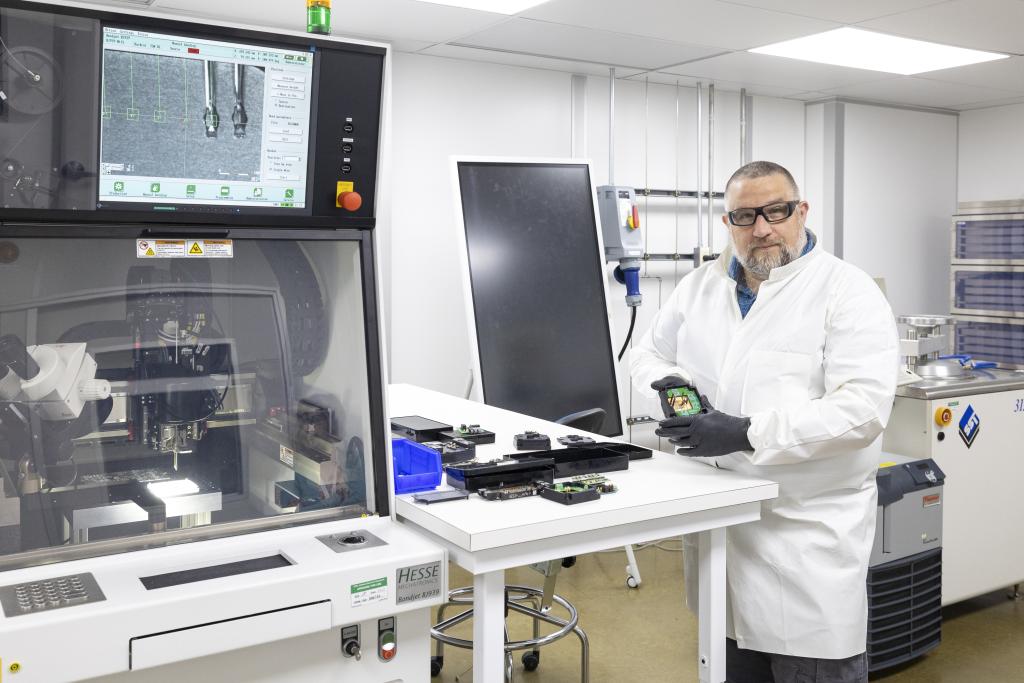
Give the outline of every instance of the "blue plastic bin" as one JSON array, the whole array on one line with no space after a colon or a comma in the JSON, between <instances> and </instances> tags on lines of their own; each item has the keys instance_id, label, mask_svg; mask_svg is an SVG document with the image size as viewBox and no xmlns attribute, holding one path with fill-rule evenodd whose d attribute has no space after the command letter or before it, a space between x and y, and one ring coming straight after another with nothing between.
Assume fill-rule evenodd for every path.
<instances>
[{"instance_id":1,"label":"blue plastic bin","mask_svg":"<svg viewBox=\"0 0 1024 683\"><path fill-rule=\"evenodd\" d=\"M396 495L435 489L440 485L442 470L440 453L418 443L396 437L392 442L392 450L394 477L394 486Z\"/></svg>"}]
</instances>

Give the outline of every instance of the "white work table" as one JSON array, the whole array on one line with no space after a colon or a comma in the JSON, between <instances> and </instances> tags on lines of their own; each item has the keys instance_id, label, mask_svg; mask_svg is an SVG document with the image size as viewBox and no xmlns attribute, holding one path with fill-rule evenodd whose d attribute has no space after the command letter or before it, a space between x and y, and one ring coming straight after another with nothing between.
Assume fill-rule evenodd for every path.
<instances>
[{"instance_id":1,"label":"white work table","mask_svg":"<svg viewBox=\"0 0 1024 683\"><path fill-rule=\"evenodd\" d=\"M699 676L701 683L720 683L725 680L725 527L760 519L761 502L778 496L778 484L715 469L674 454L655 452L652 459L632 460L628 470L605 474L620 489L595 501L568 506L538 497L492 502L473 494L467 500L424 505L413 502L411 494L396 497L396 517L447 548L453 561L474 575L474 638L473 667L475 683L499 683L504 680L504 569L691 533L700 533ZM497 434L495 445L477 446L477 459L487 460L514 453L513 436L530 429L550 436L553 449L559 436L585 433L516 413L408 385L389 386L389 414L393 417L416 415L452 424L474 423ZM581 613L580 623L584 629L586 615Z\"/></svg>"}]
</instances>

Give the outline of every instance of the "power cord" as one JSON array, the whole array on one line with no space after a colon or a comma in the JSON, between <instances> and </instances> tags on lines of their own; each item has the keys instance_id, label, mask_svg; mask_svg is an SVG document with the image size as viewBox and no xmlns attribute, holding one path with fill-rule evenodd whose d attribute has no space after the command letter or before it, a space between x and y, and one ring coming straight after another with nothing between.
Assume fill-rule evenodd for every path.
<instances>
[{"instance_id":1,"label":"power cord","mask_svg":"<svg viewBox=\"0 0 1024 683\"><path fill-rule=\"evenodd\" d=\"M635 325L637 312L637 307L631 307L631 318L629 327L625 341L618 355L618 361L621 361L630 343L633 333Z\"/></svg>"}]
</instances>

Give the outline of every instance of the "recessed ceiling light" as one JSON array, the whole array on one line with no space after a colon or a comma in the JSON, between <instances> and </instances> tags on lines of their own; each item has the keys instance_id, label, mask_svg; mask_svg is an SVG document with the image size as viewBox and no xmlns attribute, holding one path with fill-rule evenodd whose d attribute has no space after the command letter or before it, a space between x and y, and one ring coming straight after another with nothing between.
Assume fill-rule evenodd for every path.
<instances>
[{"instance_id":1,"label":"recessed ceiling light","mask_svg":"<svg viewBox=\"0 0 1024 683\"><path fill-rule=\"evenodd\" d=\"M841 66L908 75L1001 59L1010 55L961 48L930 42L910 39L852 28L846 27L748 50L752 52Z\"/></svg>"},{"instance_id":2,"label":"recessed ceiling light","mask_svg":"<svg viewBox=\"0 0 1024 683\"><path fill-rule=\"evenodd\" d=\"M490 12L511 15L515 14L548 1L549 0L419 0L424 2Z\"/></svg>"}]
</instances>

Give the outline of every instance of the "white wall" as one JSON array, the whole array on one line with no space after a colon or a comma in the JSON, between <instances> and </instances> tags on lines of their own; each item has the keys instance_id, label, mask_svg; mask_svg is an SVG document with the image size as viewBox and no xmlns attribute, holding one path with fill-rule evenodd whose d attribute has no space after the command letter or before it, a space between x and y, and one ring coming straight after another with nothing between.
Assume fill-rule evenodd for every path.
<instances>
[{"instance_id":1,"label":"white wall","mask_svg":"<svg viewBox=\"0 0 1024 683\"><path fill-rule=\"evenodd\" d=\"M956 205L957 181L957 115L945 113L847 102L830 102L808 106L807 146L809 167L815 166L814 200L820 204L822 243L834 253L873 276L885 279L888 298L895 314L949 312L949 241L950 221Z\"/></svg>"},{"instance_id":2,"label":"white wall","mask_svg":"<svg viewBox=\"0 0 1024 683\"><path fill-rule=\"evenodd\" d=\"M1024 198L1024 183L1022 179L1021 167L1024 156L1024 104L1013 105L966 111L960 114L959 136L958 201L970 201L1008 200Z\"/></svg>"},{"instance_id":3,"label":"white wall","mask_svg":"<svg viewBox=\"0 0 1024 683\"><path fill-rule=\"evenodd\" d=\"M392 381L413 383L457 395L465 390L469 374L468 330L454 237L454 206L448 160L450 154L567 157L572 153L572 75L565 73L400 53L395 57L393 76L393 133L390 241L389 327ZM637 187L696 189L696 96L695 89L617 80L615 183ZM800 183L804 175L804 103L755 97L750 125L754 158L768 158L788 166ZM648 253L690 253L697 244L695 201L654 198L640 201ZM592 159L595 185L608 181L608 78L589 76L585 87L586 127L579 156ZM720 191L739 163L739 95L734 92L717 92L716 97L716 132L715 189ZM645 332L655 312L681 277L692 270L688 262L646 264L641 285L644 301L638 315L635 339ZM624 415L660 414L656 402L644 400L629 387L625 358L619 366ZM609 288L613 311L613 346L617 354L629 326L623 288L612 280ZM720 250L727 238L716 202L714 245ZM631 438L652 443L652 427L643 427ZM706 155L706 138L700 144Z\"/></svg>"},{"instance_id":4,"label":"white wall","mask_svg":"<svg viewBox=\"0 0 1024 683\"><path fill-rule=\"evenodd\" d=\"M949 279L951 217L956 208L957 120L954 115L846 103L844 129L843 258L868 272L871 276L884 278L890 303L895 314L948 313L950 304Z\"/></svg>"},{"instance_id":5,"label":"white wall","mask_svg":"<svg viewBox=\"0 0 1024 683\"><path fill-rule=\"evenodd\" d=\"M449 155L570 156L570 91L569 74L398 53L394 58L391 196L391 275L389 327L392 366L389 380L414 384L461 396L469 378L468 332L455 237L455 221Z\"/></svg>"}]
</instances>

